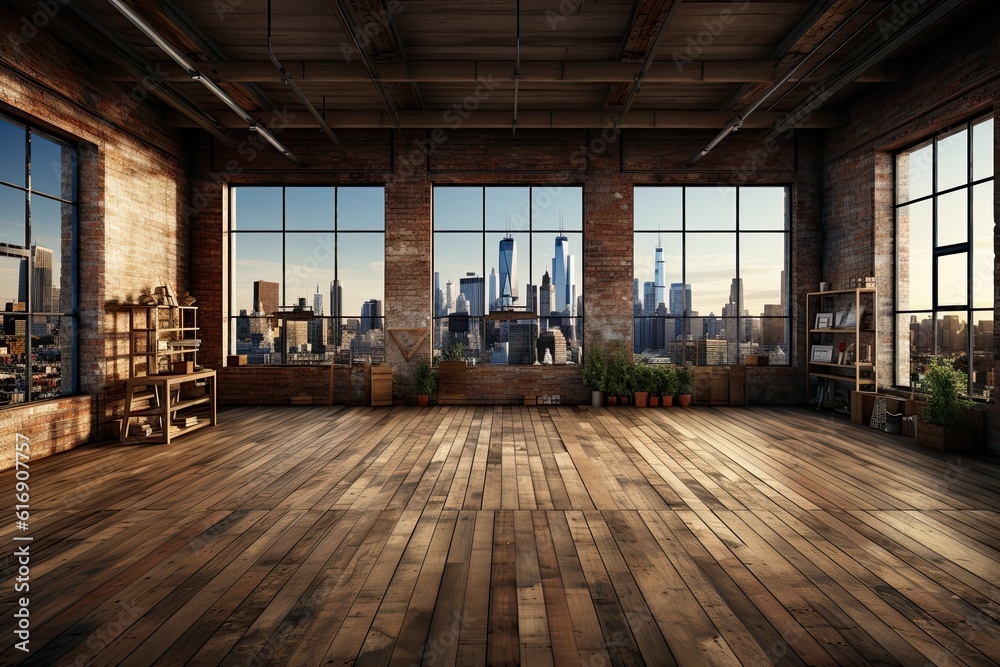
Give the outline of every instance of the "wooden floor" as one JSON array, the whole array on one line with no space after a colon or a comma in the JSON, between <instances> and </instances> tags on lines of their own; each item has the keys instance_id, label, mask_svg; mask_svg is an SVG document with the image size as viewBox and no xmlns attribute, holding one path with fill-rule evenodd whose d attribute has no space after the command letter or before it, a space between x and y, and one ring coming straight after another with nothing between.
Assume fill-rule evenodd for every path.
<instances>
[{"instance_id":1,"label":"wooden floor","mask_svg":"<svg viewBox=\"0 0 1000 667\"><path fill-rule=\"evenodd\" d=\"M0 591L0 664L93 665L604 665L996 665L1000 657L1000 467L996 460L925 453L909 441L806 410L739 408L604 409L453 406L432 408L239 408L220 413L220 425L164 445L95 445L31 463L30 655L12 649L15 607L14 517L0 528L4 554ZM7 470L1 485L13 505L14 474Z\"/></svg>"}]
</instances>

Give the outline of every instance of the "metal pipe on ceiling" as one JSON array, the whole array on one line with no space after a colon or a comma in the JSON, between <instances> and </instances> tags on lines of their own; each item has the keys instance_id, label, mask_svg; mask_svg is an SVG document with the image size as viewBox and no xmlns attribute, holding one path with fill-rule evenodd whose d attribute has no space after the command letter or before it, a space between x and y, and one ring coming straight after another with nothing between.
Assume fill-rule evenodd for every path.
<instances>
[{"instance_id":1,"label":"metal pipe on ceiling","mask_svg":"<svg viewBox=\"0 0 1000 667\"><path fill-rule=\"evenodd\" d=\"M322 129L337 146L341 145L338 138L322 116L294 81L291 75L282 65L276 55L272 44L271 13L271 0L267 0L267 47L269 56L272 63L280 73L282 82L292 90L302 102L311 115L316 119Z\"/></svg>"},{"instance_id":2,"label":"metal pipe on ceiling","mask_svg":"<svg viewBox=\"0 0 1000 667\"><path fill-rule=\"evenodd\" d=\"M517 124L520 70L520 0L516 0L516 33L515 46L516 52L515 67L513 75L514 81L514 99L513 106L512 135L516 135L517 128Z\"/></svg>"},{"instance_id":3,"label":"metal pipe on ceiling","mask_svg":"<svg viewBox=\"0 0 1000 667\"><path fill-rule=\"evenodd\" d=\"M735 116L709 143L709 144L686 163L688 167L694 166L698 161L712 150L730 134L740 129L748 118L772 95L784 85L808 60L861 11L870 4L871 0L867 0L853 11L848 18L842 21L831 31L808 53L797 63L779 80L768 87L761 96L748 107Z\"/></svg>"},{"instance_id":4,"label":"metal pipe on ceiling","mask_svg":"<svg viewBox=\"0 0 1000 667\"><path fill-rule=\"evenodd\" d=\"M273 136L267 128L260 125L242 107L217 85L201 73L188 58L148 24L129 7L119 0L108 0L109 3L181 67L187 72L191 79L200 83L242 119L247 123L250 130L257 133L283 155L294 162L299 163L298 159L282 144Z\"/></svg>"},{"instance_id":5,"label":"metal pipe on ceiling","mask_svg":"<svg viewBox=\"0 0 1000 667\"><path fill-rule=\"evenodd\" d=\"M633 85L613 125L613 129L617 130L628 113L641 87L643 80L654 62L656 53L666 32L667 27L683 0L673 0L666 13L657 27L657 31L640 69L633 79Z\"/></svg>"}]
</instances>

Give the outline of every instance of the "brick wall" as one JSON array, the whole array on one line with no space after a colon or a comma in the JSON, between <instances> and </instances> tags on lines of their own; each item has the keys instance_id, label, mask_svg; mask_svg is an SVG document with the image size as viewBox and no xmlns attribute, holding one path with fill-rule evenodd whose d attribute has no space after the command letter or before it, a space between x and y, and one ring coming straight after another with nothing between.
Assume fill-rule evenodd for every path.
<instances>
[{"instance_id":1,"label":"brick wall","mask_svg":"<svg viewBox=\"0 0 1000 667\"><path fill-rule=\"evenodd\" d=\"M1000 19L1000 6L995 5L985 10L986 14L946 35L933 47L907 59L905 79L897 83L882 85L849 104L847 122L828 134L825 150L823 278L836 284L839 280L866 275L875 275L879 289L879 381L890 385L894 380L892 364L895 324L889 315L894 307L893 153L955 123L986 113L996 113L996 101L1000 96L1000 43L996 39L995 27ZM1000 453L1000 417L995 402L989 408L990 449ZM993 198L1000 216L1000 188ZM995 123L998 132L994 147L1000 147L1000 123ZM994 273L995 294L1000 295L1000 286ZM996 346L1000 345L1000 329L995 328ZM1000 312L1000 300L998 296L993 318ZM994 162L1000 166L1000 152Z\"/></svg>"},{"instance_id":2,"label":"brick wall","mask_svg":"<svg viewBox=\"0 0 1000 667\"><path fill-rule=\"evenodd\" d=\"M106 300L138 293L141 287L169 283L177 290L188 289L188 240L185 227L177 223L187 198L187 182L181 156L185 153L177 134L161 131L165 118L144 100L149 92L141 86L130 87L101 80L88 66L84 58L55 38L48 29L41 27L31 39L6 33L0 44L0 108L7 114L35 124L76 146L79 154L79 348L80 390L93 398L41 405L0 409L0 425L19 424L30 425L49 419L60 426L37 430L32 454L64 449L102 435L106 423L121 413L122 379L127 375L126 343L120 318L105 308ZM6 5L0 8L0 26L22 26L22 16ZM0 446L0 460L4 460L7 444ZM93 400L93 410L78 406ZM64 414L57 406L70 406Z\"/></svg>"},{"instance_id":3,"label":"brick wall","mask_svg":"<svg viewBox=\"0 0 1000 667\"><path fill-rule=\"evenodd\" d=\"M18 434L28 439L31 460L72 448L87 441L93 431L96 406L93 396L82 395L38 402L21 408L0 410L0 470L12 468L15 462L15 441Z\"/></svg>"}]
</instances>

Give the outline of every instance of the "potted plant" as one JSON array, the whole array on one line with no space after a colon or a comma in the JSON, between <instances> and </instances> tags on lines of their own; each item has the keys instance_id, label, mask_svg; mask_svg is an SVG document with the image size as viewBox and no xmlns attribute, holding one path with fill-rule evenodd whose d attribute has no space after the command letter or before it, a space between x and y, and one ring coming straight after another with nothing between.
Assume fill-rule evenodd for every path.
<instances>
[{"instance_id":1,"label":"potted plant","mask_svg":"<svg viewBox=\"0 0 1000 667\"><path fill-rule=\"evenodd\" d=\"M467 388L467 369L465 360L466 350L464 343L460 342L455 342L444 347L438 364L439 398L455 399L460 402L465 399Z\"/></svg>"},{"instance_id":2,"label":"potted plant","mask_svg":"<svg viewBox=\"0 0 1000 667\"><path fill-rule=\"evenodd\" d=\"M415 379L419 405L424 406L428 405L430 395L435 393L437 388L437 372L426 362L421 362L417 369Z\"/></svg>"},{"instance_id":3,"label":"potted plant","mask_svg":"<svg viewBox=\"0 0 1000 667\"><path fill-rule=\"evenodd\" d=\"M970 422L968 409L975 403L963 395L968 385L968 378L965 373L955 367L952 359L941 357L934 357L928 366L923 380L920 385L920 390L929 395L926 408L918 415L917 439L920 444L940 450L975 449L978 444L976 428Z\"/></svg>"},{"instance_id":4,"label":"potted plant","mask_svg":"<svg viewBox=\"0 0 1000 667\"><path fill-rule=\"evenodd\" d=\"M633 363L623 345L617 344L612 352L608 368L608 401L610 405L627 404L627 397L631 391L631 379Z\"/></svg>"},{"instance_id":5,"label":"potted plant","mask_svg":"<svg viewBox=\"0 0 1000 667\"><path fill-rule=\"evenodd\" d=\"M601 346L594 345L592 349L588 349L585 354L585 361L582 376L583 382L592 389L592 407L601 407L604 403L604 395L608 388L608 360Z\"/></svg>"},{"instance_id":6,"label":"potted plant","mask_svg":"<svg viewBox=\"0 0 1000 667\"><path fill-rule=\"evenodd\" d=\"M633 363L630 374L631 385L633 396L633 402L636 407L647 407L649 403L652 375L650 367L646 364L642 363Z\"/></svg>"},{"instance_id":7,"label":"potted plant","mask_svg":"<svg viewBox=\"0 0 1000 667\"><path fill-rule=\"evenodd\" d=\"M676 368L677 394L679 402L682 407L690 406L695 377L695 373L693 367L689 366L680 366Z\"/></svg>"},{"instance_id":8,"label":"potted plant","mask_svg":"<svg viewBox=\"0 0 1000 667\"><path fill-rule=\"evenodd\" d=\"M674 395L678 392L679 385L676 366L667 364L661 364L656 367L658 377L657 390L661 395L662 405L667 408L672 405Z\"/></svg>"}]
</instances>

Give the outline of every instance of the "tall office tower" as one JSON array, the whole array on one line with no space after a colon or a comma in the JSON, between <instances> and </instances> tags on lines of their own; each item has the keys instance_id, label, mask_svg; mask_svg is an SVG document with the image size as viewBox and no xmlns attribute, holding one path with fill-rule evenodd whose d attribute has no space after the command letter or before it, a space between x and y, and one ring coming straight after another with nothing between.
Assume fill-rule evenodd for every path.
<instances>
[{"instance_id":1,"label":"tall office tower","mask_svg":"<svg viewBox=\"0 0 1000 667\"><path fill-rule=\"evenodd\" d=\"M455 313L460 314L469 314L469 305L464 293L460 292L456 300Z\"/></svg>"},{"instance_id":2,"label":"tall office tower","mask_svg":"<svg viewBox=\"0 0 1000 667\"><path fill-rule=\"evenodd\" d=\"M466 277L460 279L460 292L465 295L468 306L470 316L481 316L485 314L484 305L484 278L478 276L473 272L467 272Z\"/></svg>"},{"instance_id":3,"label":"tall office tower","mask_svg":"<svg viewBox=\"0 0 1000 667\"><path fill-rule=\"evenodd\" d=\"M662 245L659 240L655 249L655 258L654 281L655 290L653 308L646 307L650 310L654 312L661 302L666 304L665 267Z\"/></svg>"},{"instance_id":4,"label":"tall office tower","mask_svg":"<svg viewBox=\"0 0 1000 667\"><path fill-rule=\"evenodd\" d=\"M544 317L549 315L554 311L555 305L555 290L548 272L544 272L539 290L539 314Z\"/></svg>"},{"instance_id":5,"label":"tall office tower","mask_svg":"<svg viewBox=\"0 0 1000 667\"><path fill-rule=\"evenodd\" d=\"M691 285L680 283L672 283L670 288L669 297L669 313L676 318L674 322L674 336L680 336L686 331L685 322L681 317L687 315L692 309L692 290Z\"/></svg>"},{"instance_id":6,"label":"tall office tower","mask_svg":"<svg viewBox=\"0 0 1000 667\"><path fill-rule=\"evenodd\" d=\"M499 307L503 310L511 308L518 299L517 255L516 242L512 237L508 236L500 240L499 247Z\"/></svg>"},{"instance_id":7,"label":"tall office tower","mask_svg":"<svg viewBox=\"0 0 1000 667\"><path fill-rule=\"evenodd\" d=\"M443 307L443 293L440 287L440 272L434 272L433 276L433 297L434 301L433 308L433 316L439 316L443 315L442 311Z\"/></svg>"},{"instance_id":8,"label":"tall office tower","mask_svg":"<svg viewBox=\"0 0 1000 667\"><path fill-rule=\"evenodd\" d=\"M733 278L731 284L729 303L734 304L740 307L745 306L744 300L743 285L742 278Z\"/></svg>"},{"instance_id":9,"label":"tall office tower","mask_svg":"<svg viewBox=\"0 0 1000 667\"><path fill-rule=\"evenodd\" d=\"M445 302L444 306L445 312L444 314L448 314L452 312L453 301L452 300L452 281L446 281Z\"/></svg>"},{"instance_id":10,"label":"tall office tower","mask_svg":"<svg viewBox=\"0 0 1000 667\"><path fill-rule=\"evenodd\" d=\"M247 309L240 309L239 315L236 319L236 340L248 340L250 336L250 323L249 314Z\"/></svg>"},{"instance_id":11,"label":"tall office tower","mask_svg":"<svg viewBox=\"0 0 1000 667\"><path fill-rule=\"evenodd\" d=\"M53 250L36 245L31 247L32 265L32 290L30 310L34 312L52 312L53 304L52 298L53 258ZM27 303L28 283L28 261L21 260L19 269L18 302Z\"/></svg>"},{"instance_id":12,"label":"tall office tower","mask_svg":"<svg viewBox=\"0 0 1000 667\"><path fill-rule=\"evenodd\" d=\"M342 324L342 287L340 279L330 281L330 312L331 320L328 321L328 334L327 339L332 345L340 347L343 343Z\"/></svg>"},{"instance_id":13,"label":"tall office tower","mask_svg":"<svg viewBox=\"0 0 1000 667\"><path fill-rule=\"evenodd\" d=\"M254 281L253 288L253 301L255 308L259 306L263 314L270 316L279 311L279 298L280 288L279 283L262 280ZM277 326L278 322L276 317L271 317L270 324L273 327Z\"/></svg>"},{"instance_id":14,"label":"tall office tower","mask_svg":"<svg viewBox=\"0 0 1000 667\"><path fill-rule=\"evenodd\" d=\"M539 294L538 285L528 283L526 286L527 293L525 302L526 306L526 312L537 314L539 313Z\"/></svg>"},{"instance_id":15,"label":"tall office tower","mask_svg":"<svg viewBox=\"0 0 1000 667\"><path fill-rule=\"evenodd\" d=\"M381 319L382 313L382 302L376 299L372 299L362 303L360 325L358 331L359 334L365 333L369 331L382 329L382 323Z\"/></svg>"},{"instance_id":16,"label":"tall office tower","mask_svg":"<svg viewBox=\"0 0 1000 667\"><path fill-rule=\"evenodd\" d=\"M323 295L320 290L318 283L316 286L316 291L313 296L313 312L314 316L321 316L324 314L323 303Z\"/></svg>"},{"instance_id":17,"label":"tall office tower","mask_svg":"<svg viewBox=\"0 0 1000 667\"><path fill-rule=\"evenodd\" d=\"M767 347L775 347L786 343L785 327L786 321L783 317L784 313L783 306L779 304L765 304L762 323L761 344Z\"/></svg>"},{"instance_id":18,"label":"tall office tower","mask_svg":"<svg viewBox=\"0 0 1000 667\"><path fill-rule=\"evenodd\" d=\"M568 237L561 234L555 238L555 252L552 262L552 281L555 291L555 299L553 310L561 313L565 311L572 313L574 302L573 259L570 253Z\"/></svg>"},{"instance_id":19,"label":"tall office tower","mask_svg":"<svg viewBox=\"0 0 1000 667\"><path fill-rule=\"evenodd\" d=\"M500 307L497 301L497 283L498 279L495 268L491 268L490 274L488 278L488 297L487 310L491 311ZM501 260L502 258L502 249L501 251Z\"/></svg>"},{"instance_id":20,"label":"tall office tower","mask_svg":"<svg viewBox=\"0 0 1000 667\"><path fill-rule=\"evenodd\" d=\"M633 284L633 305L634 315L640 315L643 311L643 303L640 297L639 284L639 279L634 277Z\"/></svg>"},{"instance_id":21,"label":"tall office tower","mask_svg":"<svg viewBox=\"0 0 1000 667\"><path fill-rule=\"evenodd\" d=\"M643 283L643 289L642 314L648 316L654 315L657 307L661 301L658 301L656 295L656 283L647 281Z\"/></svg>"},{"instance_id":22,"label":"tall office tower","mask_svg":"<svg viewBox=\"0 0 1000 667\"><path fill-rule=\"evenodd\" d=\"M323 304L324 296L317 283L315 292L313 296L312 308L315 319L309 321L308 341L313 352L322 354L325 350L327 338L325 322L318 318L324 314Z\"/></svg>"}]
</instances>

